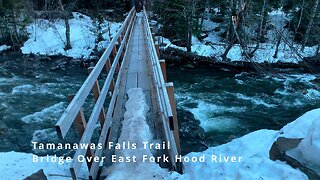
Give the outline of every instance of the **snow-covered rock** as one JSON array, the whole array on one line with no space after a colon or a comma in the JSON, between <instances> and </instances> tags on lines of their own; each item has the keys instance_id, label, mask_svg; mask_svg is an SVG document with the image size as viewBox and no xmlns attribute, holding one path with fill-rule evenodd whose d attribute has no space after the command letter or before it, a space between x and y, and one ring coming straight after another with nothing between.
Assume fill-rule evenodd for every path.
<instances>
[{"instance_id":1,"label":"snow-covered rock","mask_svg":"<svg viewBox=\"0 0 320 180\"><path fill-rule=\"evenodd\" d=\"M314 109L316 110L310 111L302 116L292 123L285 127L284 136L294 136L298 137L303 138L301 142L296 148L291 150L287 152L289 156L293 157L303 164L319 173L320 171L320 158L319 154L320 150L320 109Z\"/></svg>"}]
</instances>

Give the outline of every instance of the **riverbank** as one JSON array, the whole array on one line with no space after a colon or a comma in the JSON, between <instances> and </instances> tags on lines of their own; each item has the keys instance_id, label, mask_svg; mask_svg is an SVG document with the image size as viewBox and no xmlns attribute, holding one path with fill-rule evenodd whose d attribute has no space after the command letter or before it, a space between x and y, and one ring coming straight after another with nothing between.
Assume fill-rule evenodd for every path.
<instances>
[{"instance_id":1,"label":"riverbank","mask_svg":"<svg viewBox=\"0 0 320 180\"><path fill-rule=\"evenodd\" d=\"M171 48L161 49L161 58L166 60L167 65L172 66L181 67L187 69L193 69L197 67L211 69L209 68L227 69L238 72L243 72L241 71L250 72L255 72L259 73L281 71L279 72L284 72L289 70L293 70L298 71L309 73L320 73L320 68L317 67L320 66L320 57L306 57L301 61L297 63L289 62L284 62L278 61L275 63L265 62L261 63L249 61L223 61L219 60L215 57L208 57L196 55L195 53L189 53L179 49L175 48Z\"/></svg>"}]
</instances>

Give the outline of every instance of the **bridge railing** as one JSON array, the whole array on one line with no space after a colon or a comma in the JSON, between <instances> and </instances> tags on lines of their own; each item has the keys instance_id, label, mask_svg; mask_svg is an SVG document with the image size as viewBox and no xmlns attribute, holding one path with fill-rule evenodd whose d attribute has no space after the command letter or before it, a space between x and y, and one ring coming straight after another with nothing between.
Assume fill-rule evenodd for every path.
<instances>
[{"instance_id":1,"label":"bridge railing","mask_svg":"<svg viewBox=\"0 0 320 180\"><path fill-rule=\"evenodd\" d=\"M143 14L144 18L144 26L148 45L150 58L152 60L148 63L151 63L153 78L155 85L160 112L161 119L162 121L164 134L165 136L165 140L170 143L170 149L168 151L170 158L171 168L176 171L182 172L182 164L176 162L175 157L180 155L180 147L178 127L177 122L175 111L175 107L174 103L173 90L172 92L172 96L170 100L168 93L165 72L163 74L163 67L161 67L159 57L159 51L158 46L155 42L155 38L154 34L152 34L147 15L145 7L144 8ZM174 106L173 109L172 105Z\"/></svg>"},{"instance_id":2,"label":"bridge railing","mask_svg":"<svg viewBox=\"0 0 320 180\"><path fill-rule=\"evenodd\" d=\"M99 167L99 161L97 162L93 161L93 158L98 158L100 160L105 146L108 139L110 129L112 122L112 115L114 107L114 103L117 92L116 86L119 84L119 74L121 74L122 70L123 59L128 40L129 40L135 18L135 9L132 8L121 27L111 41L109 45L95 66L96 67L90 69L90 74L89 75L64 112L58 121L55 125L59 138L65 138L70 128L74 122L81 138L79 144L89 144L90 148L91 139L95 129L96 124L100 119L101 131L99 141L102 145L103 149L95 149L95 151L91 149L78 148L74 156L70 169L73 179L77 179L79 175L82 164L78 159L79 156L92 157L91 162L87 161L91 179L96 179ZM82 108L90 92L92 92L96 100L96 101L88 122L85 120ZM101 92L99 87L98 78L104 68L107 70L108 74L102 87ZM113 93L111 101L108 107L107 117L104 110L104 104L107 96L110 91ZM117 82L115 85L114 80L117 73Z\"/></svg>"}]
</instances>

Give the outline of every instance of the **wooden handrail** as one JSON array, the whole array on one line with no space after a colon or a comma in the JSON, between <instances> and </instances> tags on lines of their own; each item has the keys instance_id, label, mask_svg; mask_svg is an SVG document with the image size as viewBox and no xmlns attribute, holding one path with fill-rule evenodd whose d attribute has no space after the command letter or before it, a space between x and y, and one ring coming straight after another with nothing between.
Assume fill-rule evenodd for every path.
<instances>
[{"instance_id":1,"label":"wooden handrail","mask_svg":"<svg viewBox=\"0 0 320 180\"><path fill-rule=\"evenodd\" d=\"M156 85L157 98L159 102L159 107L164 130L165 137L166 141L170 142L171 147L172 148L168 149L170 157L170 161L173 170L177 170L177 168L175 160L175 156L179 155L178 153L177 146L175 142L173 133L174 132L170 131L174 129L170 128L171 123L173 126L173 113L171 107L169 98L165 83L164 77L163 77L158 54L156 48L155 49L154 39L150 30L148 19L145 8L144 6L143 16L144 14L145 28L146 36L148 44L149 51L151 62L152 67L153 79Z\"/></svg>"},{"instance_id":2,"label":"wooden handrail","mask_svg":"<svg viewBox=\"0 0 320 180\"><path fill-rule=\"evenodd\" d=\"M117 80L116 81L115 90L112 96L108 109L106 119L110 120L111 121L113 117L112 117L117 97L119 92L120 80L122 76L124 67L125 62L126 63L125 58L121 64L119 71ZM106 124L104 124L104 125L102 128L98 143L98 144L102 144L102 147L105 147L109 129L110 129L110 126ZM99 162L95 161L92 164L92 166L90 172L90 179L96 179L99 168ZM135 21L135 17L132 17L127 33L129 33L129 35L126 34L125 37L129 37L128 39L126 38L126 42L130 42L131 37L133 29L134 21ZM104 149L96 149L95 153L95 157L98 157L99 161L101 159ZM126 57L127 50L126 52L125 50L124 58ZM130 34L129 32L130 30Z\"/></svg>"},{"instance_id":3,"label":"wooden handrail","mask_svg":"<svg viewBox=\"0 0 320 180\"><path fill-rule=\"evenodd\" d=\"M63 139L66 135L74 121L75 118L82 107L94 84L98 78L107 61L109 61L109 57L119 37L120 37L124 30L128 21L132 15L134 11L134 8L132 8L117 34L114 36L108 47L103 54L94 68L77 93L64 112L58 121L55 126L59 138Z\"/></svg>"},{"instance_id":4,"label":"wooden handrail","mask_svg":"<svg viewBox=\"0 0 320 180\"><path fill-rule=\"evenodd\" d=\"M124 48L128 39L126 38L128 37L131 30L132 25L133 21L134 10L133 10L129 12L131 12L128 16L124 24L126 31L124 35L121 39L121 43L118 51L107 76L99 97L97 100L86 127L86 128L83 134L79 143L82 144L89 144L91 141L91 139L95 129L95 125L97 124L101 110L105 101L109 89L115 72L119 62L121 55L122 57L122 53L125 49ZM82 164L83 163L78 161L78 157L85 154L87 149L79 148L76 152L72 161L70 169L73 179L77 179L80 170L82 165ZM104 130L109 129L112 123L111 119L106 119L105 123L103 124ZM97 169L95 164L92 165L95 165L90 168L95 167L92 176L96 177ZM119 79L120 77L121 76L116 77ZM121 67L123 63L122 61L121 65ZM95 153L95 158L96 156L96 151ZM103 133L102 131L101 136ZM129 28L126 27L131 27Z\"/></svg>"}]
</instances>

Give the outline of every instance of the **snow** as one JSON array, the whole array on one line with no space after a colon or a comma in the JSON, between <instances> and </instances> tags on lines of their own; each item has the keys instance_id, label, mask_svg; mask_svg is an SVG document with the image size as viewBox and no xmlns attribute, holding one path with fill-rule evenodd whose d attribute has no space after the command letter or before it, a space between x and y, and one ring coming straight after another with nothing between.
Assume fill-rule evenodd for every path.
<instances>
[{"instance_id":1,"label":"snow","mask_svg":"<svg viewBox=\"0 0 320 180\"><path fill-rule=\"evenodd\" d=\"M141 88L131 88L127 93L129 98L125 105L126 111L124 115L124 119L122 127L122 132L119 139L118 143L126 142L137 143L136 149L126 149L116 150L115 155L120 156L129 157L136 156L137 162L123 163L119 162L115 163L107 170L111 172L107 179L136 179L138 175L139 179L159 179L168 178L170 174L166 169L162 169L158 164L148 161L142 163L142 156L146 155L151 158L152 152L148 148L144 150L142 142L150 142L152 139L152 135L149 127L146 122L146 114L149 108L146 103L145 96Z\"/></svg>"},{"instance_id":2,"label":"snow","mask_svg":"<svg viewBox=\"0 0 320 180\"><path fill-rule=\"evenodd\" d=\"M38 19L33 23L26 27L29 34L29 38L24 44L21 48L22 53L27 54L56 55L62 55L75 58L83 58L88 59L93 51L96 45L97 37L96 33L98 32L97 25L91 18L83 14L76 12L72 12L73 18L69 19L70 29L70 39L72 48L68 50L64 50L66 42L65 31L65 25L64 21L60 19L53 21L49 21L45 19ZM110 40L109 33L106 29L110 27L110 34L114 35L116 31L120 26L120 23L108 22L104 20L102 24L101 33L102 31L103 40L98 43L98 49L106 48Z\"/></svg>"},{"instance_id":3,"label":"snow","mask_svg":"<svg viewBox=\"0 0 320 180\"><path fill-rule=\"evenodd\" d=\"M0 153L1 178L8 180L12 180L23 179L42 169L43 169L45 174L49 180L63 180L63 179L67 180L71 178L71 175L69 169L70 163L64 162L66 163L60 164L57 162L49 162L45 161L41 162L33 162L33 154L16 152L10 152ZM87 171L84 166L81 171L80 177L84 178L87 177ZM50 159L53 156L49 156Z\"/></svg>"},{"instance_id":4,"label":"snow","mask_svg":"<svg viewBox=\"0 0 320 180\"><path fill-rule=\"evenodd\" d=\"M98 50L102 50L107 47L110 42L111 38L116 35L117 30L120 29L122 23L112 22L108 22L110 21L103 20L103 23L101 25L101 29L103 40L98 43Z\"/></svg>"},{"instance_id":5,"label":"snow","mask_svg":"<svg viewBox=\"0 0 320 180\"><path fill-rule=\"evenodd\" d=\"M299 56L293 52L291 48L282 41L280 44L278 53L276 58L273 57L276 50L277 35L275 30L271 28L272 29L268 30L266 35L267 41L266 43L261 43L259 49L255 52L254 57L250 59L246 59L243 55L243 50L239 44L235 44L230 50L226 57L232 61L247 61L259 63L265 63L263 62L274 63L280 62L289 63L299 63L301 60ZM220 27L220 23L216 23L208 19L203 20L203 30L209 35L201 41L196 37L192 36L192 44L191 51L196 54L200 56L209 57L214 57L218 60L222 60L221 56L224 52L227 45L223 42L221 37L219 35L221 34L220 30L215 31L215 28ZM282 32L287 39L298 52L302 57L309 57L315 55L316 50L316 46L308 47L307 46L303 52L299 51L301 45L293 42L293 34L288 29L284 28L286 24L290 19L289 15L284 13L281 9L277 10L274 10L268 13L268 23L274 24L277 29ZM171 43L170 40L162 37L158 37L163 40L164 45L161 47L165 49L169 47L175 48L186 52L186 48L177 46ZM246 50L248 52L252 51L256 44L248 44Z\"/></svg>"},{"instance_id":6,"label":"snow","mask_svg":"<svg viewBox=\"0 0 320 180\"><path fill-rule=\"evenodd\" d=\"M297 159L304 164L307 164L310 168L315 170L320 173L320 158L319 154L320 150L320 123L319 119L314 121L309 129L308 133L298 146L298 147L290 151L289 152L288 154L296 159Z\"/></svg>"},{"instance_id":7,"label":"snow","mask_svg":"<svg viewBox=\"0 0 320 180\"><path fill-rule=\"evenodd\" d=\"M313 122L319 120L320 116L320 107L319 109L315 109L307 112L294 121L290 123L283 127L280 131L281 137L294 138L303 138L307 136L309 130L312 125Z\"/></svg>"},{"instance_id":8,"label":"snow","mask_svg":"<svg viewBox=\"0 0 320 180\"><path fill-rule=\"evenodd\" d=\"M291 138L304 138L298 146L294 149L286 153L293 157L303 164L312 169L320 173L320 158L319 154L320 150L320 109L316 109L306 113L295 121L289 124L283 128L281 132L284 134L280 135Z\"/></svg>"},{"instance_id":9,"label":"snow","mask_svg":"<svg viewBox=\"0 0 320 180\"><path fill-rule=\"evenodd\" d=\"M122 163L116 163L109 169L110 175L107 179L150 179L211 179L213 176L216 179L273 179L277 180L284 179L297 180L308 179L308 177L300 171L291 167L284 162L278 161L273 161L269 159L269 151L273 143L278 137L299 138L305 138L296 150L302 154L300 154L308 163L312 162L319 166L319 156L317 156L320 149L320 128L320 108L306 113L291 123L282 128L280 131L263 129L248 134L242 137L233 140L226 144L210 148L202 152L192 152L183 157L204 157L205 162L184 162L184 173L181 175L174 172L170 172L166 169L161 168L157 163L150 162ZM0 153L0 166L2 169L2 177L9 179L22 179L43 168L49 179L62 179L62 177L70 177L67 163L59 165L58 163L47 162L37 163L32 163L32 154L12 152ZM121 132L119 142L128 141L136 142L152 140L152 135L146 121L146 114L148 110L143 91L140 87L128 90L129 99L126 104L127 111L124 116L123 128L127 130ZM117 150L115 154L129 156L134 154L138 156L144 154L152 156L152 151L137 146L136 150L129 149ZM240 157L242 160L238 162L213 162L211 159L212 155L219 157L231 156ZM86 168L82 170L86 175ZM60 176L52 176L57 173Z\"/></svg>"},{"instance_id":10,"label":"snow","mask_svg":"<svg viewBox=\"0 0 320 180\"><path fill-rule=\"evenodd\" d=\"M7 50L11 48L11 46L5 45L0 45L0 52Z\"/></svg>"},{"instance_id":11,"label":"snow","mask_svg":"<svg viewBox=\"0 0 320 180\"><path fill-rule=\"evenodd\" d=\"M298 170L292 168L283 162L277 161L273 161L269 159L269 150L272 144L276 139L278 132L271 130L259 130L246 135L240 138L234 140L229 143L219 146L210 148L204 152L196 153L191 153L185 156L194 156L198 157L203 155L207 156L206 163L195 162L188 163L184 163L184 174L179 178L184 179L209 179L214 176L217 179L298 179L308 179L305 175ZM223 163L213 163L210 159L211 155L234 156L241 156L243 160L239 163Z\"/></svg>"}]
</instances>

